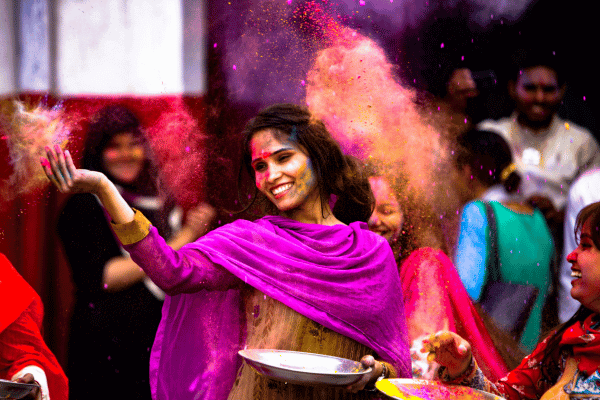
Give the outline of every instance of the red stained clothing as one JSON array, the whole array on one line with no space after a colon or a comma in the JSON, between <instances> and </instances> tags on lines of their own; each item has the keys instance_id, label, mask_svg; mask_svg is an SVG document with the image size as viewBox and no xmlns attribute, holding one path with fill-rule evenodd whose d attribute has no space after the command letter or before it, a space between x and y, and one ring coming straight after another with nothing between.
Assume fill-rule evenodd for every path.
<instances>
[{"instance_id":1,"label":"red stained clothing","mask_svg":"<svg viewBox=\"0 0 600 400\"><path fill-rule=\"evenodd\" d=\"M547 339L538 345L532 353L523 359L520 365L512 371L505 377L495 383L496 388L490 387L490 392L495 392L508 399L539 399L557 382L551 382L542 375L541 362L546 353ZM552 363L557 365L562 372L565 369L566 356L557 351L552 359Z\"/></svg>"},{"instance_id":2,"label":"red stained clothing","mask_svg":"<svg viewBox=\"0 0 600 400\"><path fill-rule=\"evenodd\" d=\"M524 399L547 399L560 400L572 398L599 398L593 373L599 369L600 363L598 352L600 341L600 332L597 328L598 314L593 314L582 322L577 322L568 328L563 334L558 348L550 354L550 359L543 364L554 366L556 372L553 378L542 373L542 363L548 351L547 346L550 337L541 342L531 354L524 358L520 365L494 384L483 376L476 362L472 362L470 367L460 376L454 379L448 379L444 370L438 371L438 378L448 383L464 385L497 394L509 400ZM585 387L586 382L580 388L575 387L579 379L589 377L593 380L588 382L593 385L591 390ZM574 390L571 396L566 392ZM577 391L583 388L582 392Z\"/></svg>"},{"instance_id":3,"label":"red stained clothing","mask_svg":"<svg viewBox=\"0 0 600 400\"><path fill-rule=\"evenodd\" d=\"M49 393L52 400L59 400L68 399L68 391L67 378L55 357L46 345L41 334L43 315L43 306L41 300L37 294L18 273L4 255L0 254L0 378L9 380L18 372L27 366L38 366L45 372L48 383Z\"/></svg>"}]
</instances>

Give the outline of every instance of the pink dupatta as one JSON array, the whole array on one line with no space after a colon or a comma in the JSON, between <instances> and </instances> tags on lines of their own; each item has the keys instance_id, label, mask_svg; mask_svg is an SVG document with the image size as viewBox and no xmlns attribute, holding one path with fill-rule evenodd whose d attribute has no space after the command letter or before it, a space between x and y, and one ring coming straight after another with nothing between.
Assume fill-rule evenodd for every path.
<instances>
[{"instance_id":1,"label":"pink dupatta","mask_svg":"<svg viewBox=\"0 0 600 400\"><path fill-rule=\"evenodd\" d=\"M450 260L442 251L429 248L422 248L416 250L402 262L400 269L403 296L409 334L411 340L430 334L443 329L453 331L471 343L473 354L479 366L485 375L493 381L500 379L508 373L508 369L464 287L454 266Z\"/></svg>"}]
</instances>

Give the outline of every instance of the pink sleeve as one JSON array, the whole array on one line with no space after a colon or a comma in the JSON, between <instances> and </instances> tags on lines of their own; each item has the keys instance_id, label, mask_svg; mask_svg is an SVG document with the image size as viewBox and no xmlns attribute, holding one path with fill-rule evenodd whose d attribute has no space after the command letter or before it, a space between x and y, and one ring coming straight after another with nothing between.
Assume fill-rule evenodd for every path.
<instances>
[{"instance_id":1,"label":"pink sleeve","mask_svg":"<svg viewBox=\"0 0 600 400\"><path fill-rule=\"evenodd\" d=\"M156 227L151 227L149 234L142 239L132 244L124 245L125 250L129 252L132 259L143 269L150 279L164 291L171 296L184 293L190 293L202 290L226 290L241 284L240 280L224 268L211 262L198 250L191 245L187 245L177 251L173 250L158 233Z\"/></svg>"}]
</instances>

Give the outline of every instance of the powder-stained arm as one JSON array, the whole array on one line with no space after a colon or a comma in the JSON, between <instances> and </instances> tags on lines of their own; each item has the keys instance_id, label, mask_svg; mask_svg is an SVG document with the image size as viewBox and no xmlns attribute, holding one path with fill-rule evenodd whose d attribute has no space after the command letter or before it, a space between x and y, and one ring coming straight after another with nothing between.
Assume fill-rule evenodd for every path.
<instances>
[{"instance_id":1,"label":"powder-stained arm","mask_svg":"<svg viewBox=\"0 0 600 400\"><path fill-rule=\"evenodd\" d=\"M173 250L158 233L157 229L150 224L143 214L136 210L134 220L125 224L112 224L114 231L131 257L146 273L151 280L169 295L175 295L183 293L190 293L202 290L225 290L241 284L240 280L224 268L214 264L199 251L191 248L185 248L179 251Z\"/></svg>"}]
</instances>

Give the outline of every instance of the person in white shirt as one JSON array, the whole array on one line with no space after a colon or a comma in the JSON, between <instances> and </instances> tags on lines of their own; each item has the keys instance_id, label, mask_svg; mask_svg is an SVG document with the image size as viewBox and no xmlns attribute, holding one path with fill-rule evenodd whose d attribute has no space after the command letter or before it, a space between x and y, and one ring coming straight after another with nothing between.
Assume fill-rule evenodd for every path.
<instances>
[{"instance_id":1,"label":"person in white shirt","mask_svg":"<svg viewBox=\"0 0 600 400\"><path fill-rule=\"evenodd\" d=\"M479 124L478 129L495 131L503 136L511 146L517 170L523 178L519 190L520 194L543 212L557 240L559 252L561 247L564 212L570 185L584 171L593 166L600 166L600 147L592 134L586 129L559 117L557 111L565 92L566 86L551 52L547 57L536 54L530 54L514 69L513 78L509 83L509 93L515 104L515 109L511 116L496 121L486 120Z\"/></svg>"}]
</instances>

